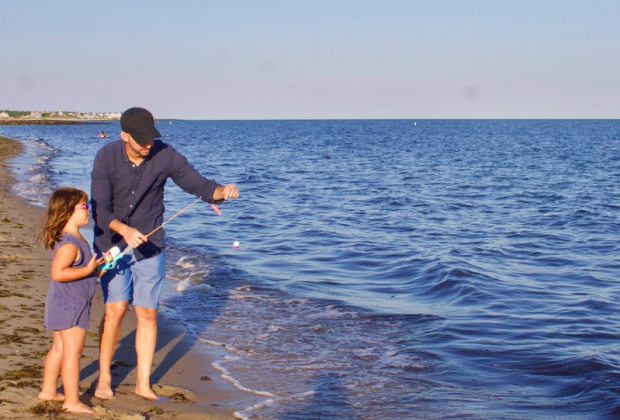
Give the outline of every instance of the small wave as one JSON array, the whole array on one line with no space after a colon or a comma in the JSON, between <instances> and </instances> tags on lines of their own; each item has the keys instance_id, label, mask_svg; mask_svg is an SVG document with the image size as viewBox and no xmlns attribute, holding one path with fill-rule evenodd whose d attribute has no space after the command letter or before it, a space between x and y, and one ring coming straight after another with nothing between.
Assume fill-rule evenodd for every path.
<instances>
[{"instance_id":1,"label":"small wave","mask_svg":"<svg viewBox=\"0 0 620 420\"><path fill-rule=\"evenodd\" d=\"M205 283L193 284L191 278L190 279L186 279L175 284L174 287L177 292L202 292L204 293L213 291L214 289L213 287Z\"/></svg>"},{"instance_id":2,"label":"small wave","mask_svg":"<svg viewBox=\"0 0 620 420\"><path fill-rule=\"evenodd\" d=\"M49 175L40 173L35 175L28 179L28 182L33 183L47 184L49 181Z\"/></svg>"},{"instance_id":3,"label":"small wave","mask_svg":"<svg viewBox=\"0 0 620 420\"><path fill-rule=\"evenodd\" d=\"M186 257L184 256L175 264L181 267L181 268L188 269L194 268L196 265L195 263L191 261L191 257Z\"/></svg>"},{"instance_id":4,"label":"small wave","mask_svg":"<svg viewBox=\"0 0 620 420\"><path fill-rule=\"evenodd\" d=\"M38 139L37 142L38 146L42 149L55 153L59 150L55 148L46 143L43 139Z\"/></svg>"},{"instance_id":5,"label":"small wave","mask_svg":"<svg viewBox=\"0 0 620 420\"><path fill-rule=\"evenodd\" d=\"M337 308L333 304L325 307L322 311L308 315L308 319L332 319L346 317L353 318L357 316L357 313L352 311L347 311Z\"/></svg>"},{"instance_id":6,"label":"small wave","mask_svg":"<svg viewBox=\"0 0 620 420\"><path fill-rule=\"evenodd\" d=\"M257 395L269 397L276 397L275 395L269 392L250 389L242 385L239 380L235 379L230 373L227 369L222 366L222 362L213 362L212 365L213 367L221 372L221 377L226 380L233 384L237 389L255 394Z\"/></svg>"},{"instance_id":7,"label":"small wave","mask_svg":"<svg viewBox=\"0 0 620 420\"><path fill-rule=\"evenodd\" d=\"M223 343L218 342L210 340L202 339L200 339L198 340L206 344L218 347L224 347L227 346Z\"/></svg>"},{"instance_id":8,"label":"small wave","mask_svg":"<svg viewBox=\"0 0 620 420\"><path fill-rule=\"evenodd\" d=\"M243 410L238 412L233 413L238 419L245 420L251 420L252 412L267 408L272 406L276 403L280 402L281 403L289 402L294 403L298 403L302 400L305 400L316 395L316 391L310 391L298 394L289 397L283 398L270 398L262 402L258 403Z\"/></svg>"}]
</instances>

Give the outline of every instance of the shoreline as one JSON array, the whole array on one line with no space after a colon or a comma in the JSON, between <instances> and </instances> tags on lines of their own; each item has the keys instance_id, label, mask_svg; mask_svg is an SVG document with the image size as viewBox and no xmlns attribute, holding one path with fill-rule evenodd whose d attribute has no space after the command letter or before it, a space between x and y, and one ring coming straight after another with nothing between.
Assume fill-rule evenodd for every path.
<instances>
[{"instance_id":1,"label":"shoreline","mask_svg":"<svg viewBox=\"0 0 620 420\"><path fill-rule=\"evenodd\" d=\"M102 292L98 290L93 301L92 316L82 360L80 383L83 400L95 409L97 419L236 419L234 413L263 401L265 397L240 390L222 377L220 372L212 364L223 357L225 350L209 346L191 337L185 326L173 319L174 309L161 305L158 320L158 341L153 365L152 378L153 388L159 395L172 397L169 402L159 404L134 395L136 357L134 348L136 321L134 312L129 310L123 324L123 330L113 365L113 386L117 395L114 400L104 401L92 397L98 370L98 326L104 311ZM5 162L23 151L23 146L19 141L0 136L0 199L3 203L0 210L0 341L3 345L0 351L0 416L18 419L36 418L53 413L61 406L57 403L40 404L37 398L42 377L42 369L44 358L51 345L51 332L45 331L42 324L45 300L49 279L51 252L33 241L44 211L11 194L11 188L15 181ZM60 418L86 418L82 415L62 413ZM37 415L33 410L43 410ZM169 288L172 282L167 280Z\"/></svg>"},{"instance_id":2,"label":"shoreline","mask_svg":"<svg viewBox=\"0 0 620 420\"><path fill-rule=\"evenodd\" d=\"M119 120L64 120L42 119L0 119L0 126L7 125L5 126L22 125L68 125L91 124L111 124Z\"/></svg>"}]
</instances>

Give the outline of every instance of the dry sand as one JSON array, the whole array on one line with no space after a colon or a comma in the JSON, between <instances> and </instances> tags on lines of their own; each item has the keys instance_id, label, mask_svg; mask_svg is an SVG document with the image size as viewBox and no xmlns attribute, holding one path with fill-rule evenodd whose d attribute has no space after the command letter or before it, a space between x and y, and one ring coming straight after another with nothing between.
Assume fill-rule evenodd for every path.
<instances>
[{"instance_id":1,"label":"dry sand","mask_svg":"<svg viewBox=\"0 0 620 420\"><path fill-rule=\"evenodd\" d=\"M17 141L0 137L0 411L0 418L13 419L48 418L70 419L94 417L61 413L60 403L40 403L37 398L42 378L43 360L51 345L51 332L46 331L42 325L45 299L49 281L51 252L34 242L44 209L32 206L11 194L11 186L14 180L5 165L6 160L20 153L21 144ZM220 373L211 366L212 362L220 357L219 351L191 338L184 327L171 319L168 308L160 309L158 342L152 376L153 388L159 395L172 397L168 403L153 403L133 394L136 360L134 348L136 319L133 312L129 312L125 319L119 348L116 352L113 373L117 396L114 400L104 401L92 397L98 369L98 344L97 329L103 313L102 291L98 288L93 304L93 314L82 361L81 378L82 400L95 408L95 419L235 419L233 412L263 401L262 397L240 391L220 377Z\"/></svg>"}]
</instances>

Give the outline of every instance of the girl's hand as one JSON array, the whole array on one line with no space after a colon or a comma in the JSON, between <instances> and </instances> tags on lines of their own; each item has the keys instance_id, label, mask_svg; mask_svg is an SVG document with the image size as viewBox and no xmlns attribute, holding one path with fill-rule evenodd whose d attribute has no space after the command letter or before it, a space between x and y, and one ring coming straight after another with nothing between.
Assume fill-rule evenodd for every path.
<instances>
[{"instance_id":1,"label":"girl's hand","mask_svg":"<svg viewBox=\"0 0 620 420\"><path fill-rule=\"evenodd\" d=\"M89 272L91 273L95 271L105 260L103 256L97 259L97 258L96 254L93 254L87 266L88 267L90 271Z\"/></svg>"}]
</instances>

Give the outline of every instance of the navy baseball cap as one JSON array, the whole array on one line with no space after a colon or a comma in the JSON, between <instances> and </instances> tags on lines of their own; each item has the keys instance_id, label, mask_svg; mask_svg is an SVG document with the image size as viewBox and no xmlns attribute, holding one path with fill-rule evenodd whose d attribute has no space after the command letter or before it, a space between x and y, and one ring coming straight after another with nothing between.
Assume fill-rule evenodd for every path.
<instances>
[{"instance_id":1,"label":"navy baseball cap","mask_svg":"<svg viewBox=\"0 0 620 420\"><path fill-rule=\"evenodd\" d=\"M151 142L154 138L158 138L162 137L159 131L155 127L153 115L146 109L137 107L133 107L126 110L122 115L120 119L121 128L125 132L131 135L136 142L141 145L145 145Z\"/></svg>"}]
</instances>

